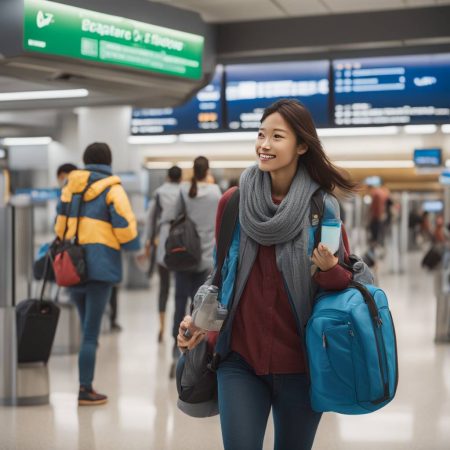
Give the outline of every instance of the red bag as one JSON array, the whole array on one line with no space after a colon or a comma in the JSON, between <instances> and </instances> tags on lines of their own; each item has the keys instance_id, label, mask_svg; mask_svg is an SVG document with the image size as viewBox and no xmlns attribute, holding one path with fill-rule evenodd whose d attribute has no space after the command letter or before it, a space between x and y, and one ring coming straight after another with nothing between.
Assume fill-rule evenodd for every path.
<instances>
[{"instance_id":1,"label":"red bag","mask_svg":"<svg viewBox=\"0 0 450 450\"><path fill-rule=\"evenodd\" d=\"M87 280L87 270L85 259L84 250L81 245L70 241L63 241L56 244L56 253L53 262L53 267L56 283L60 286L67 287L81 284Z\"/></svg>"},{"instance_id":2,"label":"red bag","mask_svg":"<svg viewBox=\"0 0 450 450\"><path fill-rule=\"evenodd\" d=\"M54 257L52 261L56 282L59 286L68 287L83 283L88 280L87 267L84 250L82 246L78 244L78 233L80 218L80 212L84 194L89 188L91 184L88 184L80 195L77 212L77 223L74 237L70 240L65 239L68 227L68 222L72 205L73 196L66 215L66 222L62 240L57 239L53 244L54 250Z\"/></svg>"}]
</instances>

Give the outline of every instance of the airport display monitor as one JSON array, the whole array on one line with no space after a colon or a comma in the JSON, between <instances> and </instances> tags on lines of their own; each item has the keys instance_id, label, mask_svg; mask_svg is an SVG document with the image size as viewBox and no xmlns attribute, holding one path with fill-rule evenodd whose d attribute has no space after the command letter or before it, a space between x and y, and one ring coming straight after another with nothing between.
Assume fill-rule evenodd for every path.
<instances>
[{"instance_id":1,"label":"airport display monitor","mask_svg":"<svg viewBox=\"0 0 450 450\"><path fill-rule=\"evenodd\" d=\"M368 186L378 187L382 185L382 181L380 176L377 176L373 175L375 176L369 176L365 178L363 183Z\"/></svg>"},{"instance_id":2,"label":"airport display monitor","mask_svg":"<svg viewBox=\"0 0 450 450\"><path fill-rule=\"evenodd\" d=\"M333 60L334 105L334 121L337 126L406 124L437 123L448 122L450 118L450 54L436 54L432 55L396 56Z\"/></svg>"},{"instance_id":3,"label":"airport display monitor","mask_svg":"<svg viewBox=\"0 0 450 450\"><path fill-rule=\"evenodd\" d=\"M443 201L441 200L427 200L422 203L422 210L431 213L438 213L443 211Z\"/></svg>"},{"instance_id":4,"label":"airport display monitor","mask_svg":"<svg viewBox=\"0 0 450 450\"><path fill-rule=\"evenodd\" d=\"M131 131L131 135L173 134L206 131L216 131L222 127L222 89L223 67L217 66L214 76L210 84L201 90L190 100L183 105L172 108L150 108L132 109Z\"/></svg>"},{"instance_id":5,"label":"airport display monitor","mask_svg":"<svg viewBox=\"0 0 450 450\"><path fill-rule=\"evenodd\" d=\"M15 190L15 195L26 195L31 199L32 203L44 203L53 200L58 200L61 194L61 190L58 188L20 188Z\"/></svg>"},{"instance_id":6,"label":"airport display monitor","mask_svg":"<svg viewBox=\"0 0 450 450\"><path fill-rule=\"evenodd\" d=\"M298 99L309 109L317 127L329 126L329 61L321 60L319 61L294 62L230 65L226 67L226 99L227 123L230 130L245 130L258 129L264 108L282 98L291 98Z\"/></svg>"},{"instance_id":7,"label":"airport display monitor","mask_svg":"<svg viewBox=\"0 0 450 450\"><path fill-rule=\"evenodd\" d=\"M438 167L442 165L442 152L440 148L425 148L423 149L415 149L413 156L414 163L416 167Z\"/></svg>"}]
</instances>

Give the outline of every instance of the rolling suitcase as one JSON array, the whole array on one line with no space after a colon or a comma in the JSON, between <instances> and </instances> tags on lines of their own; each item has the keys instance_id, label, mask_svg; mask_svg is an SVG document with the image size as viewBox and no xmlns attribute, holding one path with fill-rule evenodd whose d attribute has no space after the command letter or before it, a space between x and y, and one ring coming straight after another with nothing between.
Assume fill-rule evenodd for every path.
<instances>
[{"instance_id":1,"label":"rolling suitcase","mask_svg":"<svg viewBox=\"0 0 450 450\"><path fill-rule=\"evenodd\" d=\"M49 359L58 321L60 311L58 306L52 301L43 300L46 281L46 276L44 276L40 299L28 299L21 302L16 306L17 336L18 363L41 362L46 363Z\"/></svg>"}]
</instances>

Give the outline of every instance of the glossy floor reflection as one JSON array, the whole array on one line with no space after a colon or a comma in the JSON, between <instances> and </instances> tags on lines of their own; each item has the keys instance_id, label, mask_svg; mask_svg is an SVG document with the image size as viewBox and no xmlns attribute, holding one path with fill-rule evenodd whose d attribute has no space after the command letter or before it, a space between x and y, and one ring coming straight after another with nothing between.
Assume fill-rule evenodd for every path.
<instances>
[{"instance_id":1,"label":"glossy floor reflection","mask_svg":"<svg viewBox=\"0 0 450 450\"><path fill-rule=\"evenodd\" d=\"M77 375L77 356L54 356L50 363L51 385L51 405L39 407L0 408L0 450L53 450L154 449L213 450L222 448L218 418L191 419L176 409L176 389L169 377L171 340L169 326L163 344L157 345L158 320L155 284L150 291L122 291L120 297L120 321L124 330L118 334L101 335L95 387L110 396L110 402L105 406L77 408L76 403ZM327 413L321 422L315 444L314 450L395 450L399 449L420 450L442 450L450 448L450 345L434 345L435 304L432 275L424 274L419 267L420 254L409 256L407 273L403 275L380 274L380 284L388 294L397 329L400 362L400 381L396 400L379 412L364 416L341 416ZM273 448L273 429L270 421L264 447L268 450Z\"/></svg>"}]
</instances>

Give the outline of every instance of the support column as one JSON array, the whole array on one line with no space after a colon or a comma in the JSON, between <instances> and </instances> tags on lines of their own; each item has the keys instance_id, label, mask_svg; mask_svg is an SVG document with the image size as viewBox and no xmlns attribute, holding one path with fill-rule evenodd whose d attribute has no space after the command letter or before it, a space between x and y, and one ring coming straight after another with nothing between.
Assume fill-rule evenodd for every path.
<instances>
[{"instance_id":1,"label":"support column","mask_svg":"<svg viewBox=\"0 0 450 450\"><path fill-rule=\"evenodd\" d=\"M131 107L127 106L112 107L80 108L76 109L78 116L78 139L81 152L92 142L106 142L111 148L113 156L113 172L133 170L133 162L130 156L130 148L127 141L129 134L129 130L131 115Z\"/></svg>"}]
</instances>

